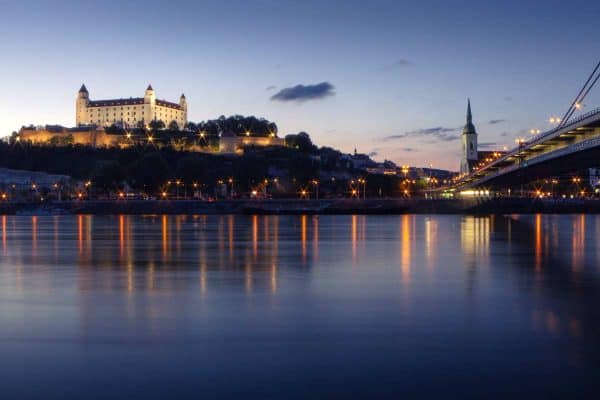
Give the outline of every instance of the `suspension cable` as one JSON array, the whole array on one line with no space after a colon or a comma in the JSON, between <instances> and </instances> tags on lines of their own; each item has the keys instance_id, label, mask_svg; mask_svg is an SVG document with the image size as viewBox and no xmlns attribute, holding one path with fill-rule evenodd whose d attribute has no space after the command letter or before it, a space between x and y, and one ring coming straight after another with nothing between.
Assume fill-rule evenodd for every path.
<instances>
[{"instance_id":1,"label":"suspension cable","mask_svg":"<svg viewBox=\"0 0 600 400\"><path fill-rule=\"evenodd\" d=\"M599 75L594 79L594 77L600 67L600 60L596 65L592 72L589 76L585 83L573 101L561 120L557 128L563 127L575 111L577 109L576 105L582 102L585 97L598 80ZM589 85L593 78L593 81L591 85Z\"/></svg>"}]
</instances>

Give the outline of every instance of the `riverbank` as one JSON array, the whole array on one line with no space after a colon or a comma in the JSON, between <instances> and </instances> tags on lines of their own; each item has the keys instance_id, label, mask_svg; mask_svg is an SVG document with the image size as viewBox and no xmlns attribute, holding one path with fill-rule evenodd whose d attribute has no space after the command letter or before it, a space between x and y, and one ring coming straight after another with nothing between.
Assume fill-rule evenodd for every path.
<instances>
[{"instance_id":1,"label":"riverbank","mask_svg":"<svg viewBox=\"0 0 600 400\"><path fill-rule=\"evenodd\" d=\"M45 215L78 214L94 214L98 215L121 214L139 215L146 214L409 214L510 214L549 213L553 214L570 213L600 213L600 200L500 198L493 199L434 200L428 199L336 199L312 200L294 199L272 200L222 200L213 202L192 200L122 200L49 202L37 203L0 203L0 214Z\"/></svg>"}]
</instances>

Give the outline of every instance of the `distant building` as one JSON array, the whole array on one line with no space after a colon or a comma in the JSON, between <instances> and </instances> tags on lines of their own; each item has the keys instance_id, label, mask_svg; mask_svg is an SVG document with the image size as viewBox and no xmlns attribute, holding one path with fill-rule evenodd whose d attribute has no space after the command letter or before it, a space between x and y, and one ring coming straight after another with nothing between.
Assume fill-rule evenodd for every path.
<instances>
[{"instance_id":1,"label":"distant building","mask_svg":"<svg viewBox=\"0 0 600 400\"><path fill-rule=\"evenodd\" d=\"M398 168L396 164L388 160L384 160L384 163L376 163L376 167L367 167L367 172L371 174L386 175L398 175Z\"/></svg>"},{"instance_id":2,"label":"distant building","mask_svg":"<svg viewBox=\"0 0 600 400\"><path fill-rule=\"evenodd\" d=\"M342 155L341 160L343 164L342 167L354 169L359 170L367 170L367 168L373 168L377 167L377 163L370 158L367 154L358 153L356 149L355 149L353 154Z\"/></svg>"},{"instance_id":3,"label":"distant building","mask_svg":"<svg viewBox=\"0 0 600 400\"><path fill-rule=\"evenodd\" d=\"M126 127L138 127L142 122L146 127L153 120L162 120L167 126L175 121L180 129L184 128L187 122L187 104L185 96L182 94L178 103L169 102L164 100L158 100L151 85L147 87L144 97L101 100L91 100L87 88L83 84L78 93L76 101L76 126L88 126L92 125L106 127L114 124Z\"/></svg>"},{"instance_id":4,"label":"distant building","mask_svg":"<svg viewBox=\"0 0 600 400\"><path fill-rule=\"evenodd\" d=\"M55 185L59 185L63 186L69 184L72 178L66 175L50 174L43 172L0 168L0 188L5 192L9 190L29 190L33 188L38 190L43 189L55 189Z\"/></svg>"}]
</instances>

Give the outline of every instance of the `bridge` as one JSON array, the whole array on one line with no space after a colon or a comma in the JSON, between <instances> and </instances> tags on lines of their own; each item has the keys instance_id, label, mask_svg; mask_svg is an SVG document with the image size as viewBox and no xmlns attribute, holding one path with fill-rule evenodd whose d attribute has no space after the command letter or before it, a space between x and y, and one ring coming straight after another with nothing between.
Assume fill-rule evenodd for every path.
<instances>
[{"instance_id":1,"label":"bridge","mask_svg":"<svg viewBox=\"0 0 600 400\"><path fill-rule=\"evenodd\" d=\"M573 114L580 109L583 100L600 77L600 61L561 120L557 118L558 126L545 132L540 133L528 140L517 140L517 147L479 167L474 168L472 172L459 178L450 186L441 189L447 191L462 191L470 189L500 190L518 186L530 182L580 171L594 167L600 167L600 107L573 118Z\"/></svg>"}]
</instances>

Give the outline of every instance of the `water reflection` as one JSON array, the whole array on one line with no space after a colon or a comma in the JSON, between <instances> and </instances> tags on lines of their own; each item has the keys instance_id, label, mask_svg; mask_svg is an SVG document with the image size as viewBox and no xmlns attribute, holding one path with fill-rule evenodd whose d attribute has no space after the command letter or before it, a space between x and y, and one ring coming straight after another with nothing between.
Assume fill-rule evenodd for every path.
<instances>
[{"instance_id":1,"label":"water reflection","mask_svg":"<svg viewBox=\"0 0 600 400\"><path fill-rule=\"evenodd\" d=\"M0 322L5 329L0 335L0 352L11 354L10 338L33 340L41 334L67 342L76 337L87 345L68 349L84 359L81 348L95 348L101 340L133 342L153 354L158 346L182 358L189 357L210 371L209 365L219 365L217 380L232 373L224 359L248 356L241 365L255 365L254 371L278 371L273 362L292 372L297 362L303 374L317 364L319 374L345 367L344 374L377 382L376 376L400 372L422 379L445 375L457 369L456 359L466 359L461 373L471 376L486 368L506 378L520 365L528 365L529 376L543 391L547 380L547 365L554 363L572 369L568 381L594 375L600 354L599 251L600 218L595 216L555 216L541 215L501 217L483 216L124 216L78 216L1 216L2 256L0 263ZM496 358L499 341L508 353L521 355L515 365ZM429 350L436 343L437 360L414 362ZM149 374L157 364L132 364L142 374ZM118 365L106 374L126 374ZM102 351L120 352L113 347L105 346ZM355 371L351 359L361 359Z\"/></svg>"}]
</instances>

